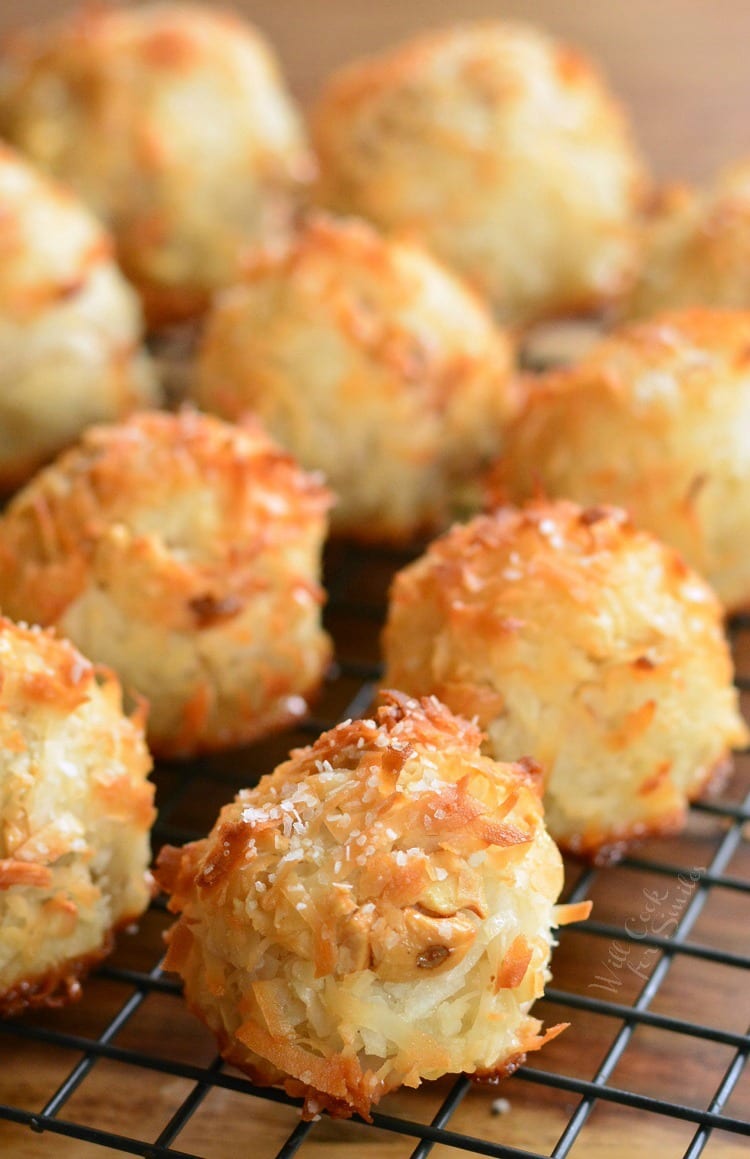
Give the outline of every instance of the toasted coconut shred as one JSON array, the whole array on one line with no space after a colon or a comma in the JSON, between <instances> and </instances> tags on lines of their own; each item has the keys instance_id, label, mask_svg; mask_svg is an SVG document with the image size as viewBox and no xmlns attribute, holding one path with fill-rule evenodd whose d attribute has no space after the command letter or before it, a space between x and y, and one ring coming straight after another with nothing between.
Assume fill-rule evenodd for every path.
<instances>
[{"instance_id":1,"label":"toasted coconut shred","mask_svg":"<svg viewBox=\"0 0 750 1159\"><path fill-rule=\"evenodd\" d=\"M317 476L304 472L252 420L234 426L187 409L175 415L144 411L122 423L90 427L79 444L43 471L12 500L0 522L0 603L10 616L57 627L86 655L115 669L126 687L137 689L149 702L148 734L150 749L161 756L184 756L246 743L304 716L329 663L330 641L321 626L320 554L330 497Z\"/></svg>"},{"instance_id":2,"label":"toasted coconut shred","mask_svg":"<svg viewBox=\"0 0 750 1159\"><path fill-rule=\"evenodd\" d=\"M166 966L182 974L188 1003L218 1036L223 1055L263 1084L282 1084L290 1094L304 1096L306 1117L325 1109L337 1115L368 1115L385 1092L448 1073L466 1072L486 1077L512 1071L524 1055L560 1032L562 1025L545 1031L528 1010L543 991L555 925L584 916L585 907L555 907L563 879L560 855L544 828L536 773L530 764L499 764L480 755L480 731L430 698L419 702L388 692L375 720L348 721L326 733L224 808L209 837L179 850L166 848L159 859L158 880L172 895L169 908L182 915L170 933Z\"/></svg>"},{"instance_id":3,"label":"toasted coconut shred","mask_svg":"<svg viewBox=\"0 0 750 1159\"><path fill-rule=\"evenodd\" d=\"M554 840L568 851L604 862L620 856L628 844L647 835L678 832L687 822L688 803L701 795L727 761L730 749L747 743L719 601L706 583L677 553L634 525L622 509L541 498L517 508L506 506L453 528L394 576L383 640L386 684L414 695L435 694L454 711L477 719L487 732L486 751L499 761L532 751L545 771L545 821Z\"/></svg>"},{"instance_id":4,"label":"toasted coconut shred","mask_svg":"<svg viewBox=\"0 0 750 1159\"><path fill-rule=\"evenodd\" d=\"M114 932L133 923L147 907L152 891L149 832L154 819L153 788L147 778L152 764L145 743L141 710L129 718L123 713L121 688L113 673L93 666L68 642L38 628L27 628L0 617L0 988L0 1018L18 1015L28 1008L58 1006L78 998L87 971L112 950Z\"/></svg>"}]
</instances>

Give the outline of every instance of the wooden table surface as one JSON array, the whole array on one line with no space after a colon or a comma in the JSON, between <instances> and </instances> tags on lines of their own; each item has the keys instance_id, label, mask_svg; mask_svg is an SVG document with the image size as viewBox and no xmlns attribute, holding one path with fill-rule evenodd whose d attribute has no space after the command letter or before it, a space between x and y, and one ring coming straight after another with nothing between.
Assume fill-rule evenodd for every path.
<instances>
[{"instance_id":1,"label":"wooden table surface","mask_svg":"<svg viewBox=\"0 0 750 1159\"><path fill-rule=\"evenodd\" d=\"M332 66L422 28L472 16L511 15L535 20L595 54L632 113L643 149L658 175L707 178L723 163L750 150L750 4L744 0L566 0L506 0L504 4L461 0L247 0L234 5L250 14L276 43L298 96L309 100ZM696 812L686 835L666 842L652 842L637 854L652 867L625 866L597 873L591 889L597 921L636 931L636 940L624 949L617 937L573 931L565 935L554 962L554 987L611 1005L594 1011L545 1002L545 1020L571 1019L572 1026L531 1065L576 1080L591 1080L623 1025L617 1005L633 1003L656 970L665 977L649 1007L656 1015L697 1022L730 1035L744 1032L750 1022L749 972L711 960L711 954L677 955L667 969L646 936L685 917L694 901L695 890L652 866L674 864L689 869L709 865L727 827L722 819ZM65 1046L40 1040L47 1032L94 1039L135 992L123 970L149 971L158 960L164 916L156 910L148 915L139 934L122 940L110 969L90 981L80 1006L25 1020L38 1038L0 1035L0 1102L37 1113L84 1055L74 1037ZM184 1099L195 1094L194 1082L185 1077L103 1058L92 1068L60 1110L61 1118L150 1141L156 1140ZM699 1108L707 1107L733 1055L732 1044L673 1033L660 1025L638 1025L608 1080L620 1089ZM451 1122L451 1128L499 1144L549 1154L579 1103L579 1095L532 1082L515 1076L498 1091L470 1091ZM196 1095L197 1111L173 1142L180 1150L214 1159L275 1156L297 1122L295 1109L219 1086ZM623 1105L598 1103L570 1152L577 1159L628 1159L636 1153L668 1159L684 1155L696 1131L693 1123ZM184 1010L178 995L154 990L111 1039L117 1047L188 1065L206 1065L215 1054L208 1036ZM299 736L286 736L242 755L209 762L169 820L174 827L203 831L219 807L242 781L271 766ZM748 895L716 886L696 913L689 938L697 944L747 956L750 926ZM322 1120L298 1151L303 1157L352 1156L388 1159L409 1155L415 1143L384 1131ZM18 1159L101 1159L121 1152L0 1121L0 1154ZM377 624L341 613L332 620L340 655L366 661L377 657ZM419 1091L390 1096L382 1108L391 1114L429 1122L447 1087L430 1083ZM0 5L0 32L65 7L51 0ZM357 599L381 600L393 562L379 558L355 586ZM703 1153L716 1159L739 1159L750 1152L750 1140L717 1130ZM320 714L333 720L357 684L344 678L331 686ZM729 1101L726 1113L750 1120L750 1075L743 1075ZM750 851L745 837L724 871L733 878L750 880ZM750 785L750 760L743 758L726 798L737 803ZM173 793L180 773L169 769L157 775L161 802ZM437 1159L470 1152L438 1145L431 1154ZM743 671L750 676L750 645L741 644ZM498 1094L510 1103L506 1114L492 1113ZM642 915L654 895L656 911ZM571 883L582 872L570 866Z\"/></svg>"}]
</instances>

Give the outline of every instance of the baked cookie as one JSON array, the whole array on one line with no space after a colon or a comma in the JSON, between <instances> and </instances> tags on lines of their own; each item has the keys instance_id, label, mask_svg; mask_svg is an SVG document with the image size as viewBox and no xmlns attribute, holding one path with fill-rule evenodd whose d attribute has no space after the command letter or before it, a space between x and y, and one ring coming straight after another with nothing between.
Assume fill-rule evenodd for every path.
<instances>
[{"instance_id":1,"label":"baked cookie","mask_svg":"<svg viewBox=\"0 0 750 1159\"><path fill-rule=\"evenodd\" d=\"M273 53L261 35L247 22L207 5L161 3L135 7L87 6L47 26L22 32L9 39L3 56L0 89L0 130L47 171L69 183L113 230L123 268L142 293L149 320L156 325L201 313L216 287L234 279L245 247L284 234L297 210L300 193L312 174L312 162L298 115L284 87Z\"/></svg>"},{"instance_id":2,"label":"baked cookie","mask_svg":"<svg viewBox=\"0 0 750 1159\"><path fill-rule=\"evenodd\" d=\"M406 241L386 240L364 223L318 217L307 222L286 252L270 257L219 298L207 322L193 397L204 408L234 420L248 410L257 413L274 436L308 468L322 469L337 498L332 525L337 532L363 540L402 540L446 524L454 507L464 502L464 489L496 452L514 403L512 345L474 294L418 246Z\"/></svg>"},{"instance_id":3,"label":"baked cookie","mask_svg":"<svg viewBox=\"0 0 750 1159\"><path fill-rule=\"evenodd\" d=\"M137 414L124 424L89 429L80 444L37 476L12 502L0 522L0 605L8 614L45 625L54 625L92 659L114 667L127 690L134 689L150 701L148 736L153 752L171 757L243 744L305 714L307 697L317 689L330 658L330 641L321 628L320 553L329 498L321 484L276 447L256 424L239 428L196 412Z\"/></svg>"},{"instance_id":4,"label":"baked cookie","mask_svg":"<svg viewBox=\"0 0 750 1159\"><path fill-rule=\"evenodd\" d=\"M149 830L154 817L153 788L147 778L151 765L143 734L142 710L129 719L123 712L120 687L113 673L94 667L68 643L49 632L18 626L0 617L0 1016L13 1016L32 1006L57 1006L80 996L80 982L90 967L111 950L114 931L131 923L144 911L151 897Z\"/></svg>"},{"instance_id":5,"label":"baked cookie","mask_svg":"<svg viewBox=\"0 0 750 1159\"><path fill-rule=\"evenodd\" d=\"M723 634L721 606L708 586L671 550L633 526L622 511L607 507L581 508L571 503L538 501L519 510L506 508L453 528L394 578L384 639L385 681L417 696L434 693L455 711L476 719L487 735L486 751L500 761L532 756L543 768L545 817L551 836L566 849L606 859L632 838L680 829L688 805L726 764L729 750L749 739L739 713L729 650Z\"/></svg>"},{"instance_id":6,"label":"baked cookie","mask_svg":"<svg viewBox=\"0 0 750 1159\"><path fill-rule=\"evenodd\" d=\"M40 464L54 456L93 422L118 419L138 406L158 405L160 393L152 366L141 346L142 322L138 300L114 263L111 239L88 211L66 192L34 170L12 150L0 144L0 491L6 491L25 481Z\"/></svg>"},{"instance_id":7,"label":"baked cookie","mask_svg":"<svg viewBox=\"0 0 750 1159\"><path fill-rule=\"evenodd\" d=\"M631 317L646 317L661 310L697 306L750 309L750 158L729 166L720 172L713 186L703 191L678 185L665 188L645 222L642 266L638 280L624 304L624 313Z\"/></svg>"},{"instance_id":8,"label":"baked cookie","mask_svg":"<svg viewBox=\"0 0 750 1159\"><path fill-rule=\"evenodd\" d=\"M636 523L679 550L688 562L708 579L729 611L741 610L750 604L750 506L745 514L745 501L750 492L750 312L695 309L665 313L643 323L625 326L596 344L577 364L531 382L525 407L507 432L504 450L488 490L498 498L518 503L541 491L551 497L567 497L583 504L614 503L628 509Z\"/></svg>"},{"instance_id":9,"label":"baked cookie","mask_svg":"<svg viewBox=\"0 0 750 1159\"><path fill-rule=\"evenodd\" d=\"M646 190L644 172L622 113L595 68L582 56L531 27L490 20L430 33L375 57L344 68L328 82L313 113L312 130L321 168L317 200L328 209L365 216L386 230L408 229L488 296L503 319L520 323L595 309L619 294L633 277L637 254L636 218Z\"/></svg>"},{"instance_id":10,"label":"baked cookie","mask_svg":"<svg viewBox=\"0 0 750 1159\"><path fill-rule=\"evenodd\" d=\"M208 838L183 848L162 850L157 874L180 918L170 933L166 966L182 975L188 1003L216 1034L224 1056L261 1084L282 1084L291 1094L304 1096L307 1118L324 1108L336 1115L368 1114L387 1091L455 1072L497 1077L515 1068L525 1051L535 1050L564 1027L543 1032L528 1008L544 990L554 926L587 915L589 905L555 907L562 882L561 856L545 831L534 764L501 765L479 754L480 732L431 698L418 702L390 692L375 719L348 721L326 733L226 806Z\"/></svg>"}]
</instances>

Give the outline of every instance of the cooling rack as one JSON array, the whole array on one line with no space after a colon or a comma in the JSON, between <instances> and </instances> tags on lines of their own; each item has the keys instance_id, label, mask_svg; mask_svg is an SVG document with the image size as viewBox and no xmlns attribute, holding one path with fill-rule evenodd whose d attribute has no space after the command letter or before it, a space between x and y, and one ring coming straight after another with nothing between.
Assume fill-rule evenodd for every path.
<instances>
[{"instance_id":1,"label":"cooling rack","mask_svg":"<svg viewBox=\"0 0 750 1159\"><path fill-rule=\"evenodd\" d=\"M719 796L693 806L687 832L675 838L645 843L619 866L597 870L570 862L566 868L566 898L593 898L595 911L588 922L563 929L553 962L554 979L535 1011L548 1022L567 1021L571 1027L506 1081L488 1090L461 1077L386 1096L370 1124L330 1120L301 1123L297 1103L280 1091L257 1088L219 1060L211 1037L184 1007L175 978L161 972L162 934L170 920L158 898L134 935L123 937L114 956L88 982L79 1005L0 1024L0 1154L19 1158L100 1159L123 1154L191 1159L341 1156L446 1158L473 1154L501 1157L623 1157L635 1154L733 1159L750 1153L750 1035L750 846L750 755L738 755L735 775ZM253 748L185 765L164 765L155 772L159 813L154 845L182 842L207 832L221 804L319 731L368 707L378 679L378 641L389 578L410 554L340 547L330 550L326 566L330 596L327 617L339 657L312 722ZM750 705L750 620L737 620L730 626L740 687Z\"/></svg>"}]
</instances>

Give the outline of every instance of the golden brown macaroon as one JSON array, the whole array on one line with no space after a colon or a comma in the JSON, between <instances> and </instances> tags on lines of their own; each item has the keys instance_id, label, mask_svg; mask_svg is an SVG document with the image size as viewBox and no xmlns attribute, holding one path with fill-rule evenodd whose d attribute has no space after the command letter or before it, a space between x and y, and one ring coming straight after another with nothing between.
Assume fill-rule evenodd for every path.
<instances>
[{"instance_id":1,"label":"golden brown macaroon","mask_svg":"<svg viewBox=\"0 0 750 1159\"><path fill-rule=\"evenodd\" d=\"M296 209L301 189L311 176L311 159L298 116L284 88L274 56L265 41L251 25L227 13L207 6L165 3L133 8L85 7L53 24L16 34L6 45L0 89L0 126L4 134L44 168L72 185L114 232L122 266L143 295L149 320L157 324L202 312L212 291L235 276L243 247L285 232Z\"/></svg>"},{"instance_id":2,"label":"golden brown macaroon","mask_svg":"<svg viewBox=\"0 0 750 1159\"><path fill-rule=\"evenodd\" d=\"M329 660L330 643L320 624L319 560L329 498L321 483L304 473L255 424L239 428L191 411L173 415L154 413L134 416L122 425L89 429L79 445L37 476L13 501L0 521L0 605L9 615L60 628L88 657L114 667L126 688L136 690L150 701L148 740L158 754L179 756L245 743L306 713L306 698L316 690Z\"/></svg>"},{"instance_id":3,"label":"golden brown macaroon","mask_svg":"<svg viewBox=\"0 0 750 1159\"><path fill-rule=\"evenodd\" d=\"M459 1071L487 1077L511 1072L524 1056L563 1029L560 1025L544 1033L528 1010L545 986L554 926L587 915L589 905L555 907L563 878L560 854L545 831L534 764L498 764L480 754L480 732L433 699L418 702L390 692L374 720L347 721L326 733L226 806L207 839L160 854L158 880L172 895L169 907L182 916L170 932L166 967L182 974L188 1004L217 1036L223 1055L261 1084L281 1084L291 1094L304 1096L306 1118L324 1108L339 1116L365 1116L387 1091Z\"/></svg>"},{"instance_id":4,"label":"golden brown macaroon","mask_svg":"<svg viewBox=\"0 0 750 1159\"><path fill-rule=\"evenodd\" d=\"M418 246L405 241L386 240L362 222L322 218L310 219L285 253L269 257L218 300L207 322L193 397L204 408L232 419L249 410L258 413L273 435L307 467L322 469L339 500L333 514L334 530L365 540L400 540L444 524L463 487L495 453L513 405L512 344L473 294Z\"/></svg>"},{"instance_id":5,"label":"golden brown macaroon","mask_svg":"<svg viewBox=\"0 0 750 1159\"><path fill-rule=\"evenodd\" d=\"M565 370L543 376L530 386L526 407L511 428L489 489L502 499L518 503L542 490L550 497L566 497L584 504L611 502L628 509L636 523L672 545L713 585L729 612L744 609L750 602L750 506L744 511L750 488L750 312L695 309L662 314L649 321L624 327L596 344L580 362Z\"/></svg>"},{"instance_id":6,"label":"golden brown macaroon","mask_svg":"<svg viewBox=\"0 0 750 1159\"><path fill-rule=\"evenodd\" d=\"M486 293L503 319L521 323L596 308L620 293L632 277L636 256L635 218L643 198L646 180L623 116L598 73L585 58L530 27L494 21L467 24L428 34L375 57L344 68L329 81L313 114L312 129L321 169L318 200L329 209L366 216L386 230L408 229Z\"/></svg>"},{"instance_id":7,"label":"golden brown macaroon","mask_svg":"<svg viewBox=\"0 0 750 1159\"><path fill-rule=\"evenodd\" d=\"M92 422L119 418L134 408L158 403L160 395L153 369L141 346L142 322L137 297L121 275L113 259L111 239L88 211L66 192L34 170L15 152L0 144L0 491L6 491L28 479L37 467L69 444Z\"/></svg>"},{"instance_id":8,"label":"golden brown macaroon","mask_svg":"<svg viewBox=\"0 0 750 1159\"><path fill-rule=\"evenodd\" d=\"M712 591L675 553L648 534L635 530L622 510L538 501L520 510L506 508L453 528L394 578L384 639L385 682L416 696L434 693L455 711L476 719L488 735L487 751L499 761L529 755L540 762L545 774L545 817L552 838L571 851L604 857L615 855L624 842L641 835L678 830L685 821L686 807L726 763L729 749L749 739L739 714L729 651L722 630L721 608Z\"/></svg>"},{"instance_id":9,"label":"golden brown macaroon","mask_svg":"<svg viewBox=\"0 0 750 1159\"><path fill-rule=\"evenodd\" d=\"M90 967L111 950L114 931L131 923L144 911L151 897L149 830L154 817L153 788L147 779L151 764L144 738L141 711L130 719L123 713L120 686L112 672L95 668L69 643L39 629L31 629L0 619L0 1016L12 1016L30 1007L60 1005L80 996L80 982Z\"/></svg>"},{"instance_id":10,"label":"golden brown macaroon","mask_svg":"<svg viewBox=\"0 0 750 1159\"><path fill-rule=\"evenodd\" d=\"M660 310L697 306L750 309L750 158L729 166L720 172L713 186L703 191L695 191L683 186L672 186L663 191L645 224L642 264L639 278L624 305L624 312L630 317L646 317Z\"/></svg>"}]
</instances>

